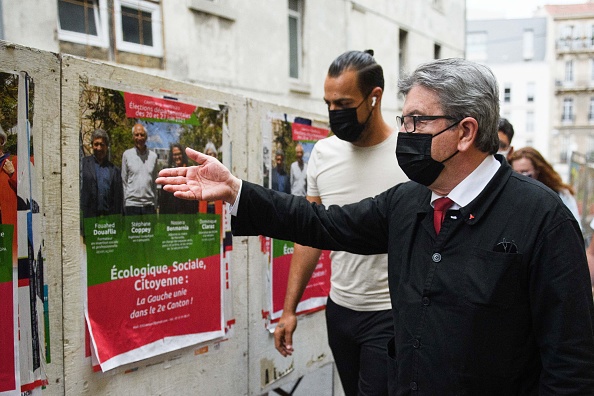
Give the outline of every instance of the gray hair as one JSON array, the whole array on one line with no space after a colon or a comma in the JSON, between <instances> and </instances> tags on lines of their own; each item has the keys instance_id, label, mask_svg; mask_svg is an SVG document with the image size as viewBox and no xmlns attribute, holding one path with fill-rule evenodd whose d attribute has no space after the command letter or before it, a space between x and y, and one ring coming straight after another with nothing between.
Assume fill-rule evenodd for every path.
<instances>
[{"instance_id":1,"label":"gray hair","mask_svg":"<svg viewBox=\"0 0 594 396\"><path fill-rule=\"evenodd\" d=\"M205 146L204 150L205 154L209 149L213 151L216 154L214 155L218 155L218 151L216 148L216 147L213 142L209 141Z\"/></svg>"},{"instance_id":2,"label":"gray hair","mask_svg":"<svg viewBox=\"0 0 594 396\"><path fill-rule=\"evenodd\" d=\"M489 68L474 62L459 58L450 58L432 61L421 65L410 75L402 77L398 84L399 92L406 96L414 86L420 86L430 90L437 94L444 114L460 119L467 117L475 118L478 124L478 130L475 145L479 150L493 154L497 152L499 140L497 131L499 119L499 90L496 78Z\"/></svg>"},{"instance_id":3,"label":"gray hair","mask_svg":"<svg viewBox=\"0 0 594 396\"><path fill-rule=\"evenodd\" d=\"M134 129L138 126L140 126L143 130L146 134L147 133L147 129L146 128L143 124L139 123L138 123L134 124L134 125L131 130L133 135L134 133Z\"/></svg>"},{"instance_id":4,"label":"gray hair","mask_svg":"<svg viewBox=\"0 0 594 396\"><path fill-rule=\"evenodd\" d=\"M96 129L92 132L91 137L91 143L95 140L99 138L102 138L105 142L108 147L110 142L109 137L109 135L102 129Z\"/></svg>"},{"instance_id":5,"label":"gray hair","mask_svg":"<svg viewBox=\"0 0 594 396\"><path fill-rule=\"evenodd\" d=\"M4 131L0 125L0 139L2 142L1 141L0 146L4 146L7 141L7 135Z\"/></svg>"}]
</instances>

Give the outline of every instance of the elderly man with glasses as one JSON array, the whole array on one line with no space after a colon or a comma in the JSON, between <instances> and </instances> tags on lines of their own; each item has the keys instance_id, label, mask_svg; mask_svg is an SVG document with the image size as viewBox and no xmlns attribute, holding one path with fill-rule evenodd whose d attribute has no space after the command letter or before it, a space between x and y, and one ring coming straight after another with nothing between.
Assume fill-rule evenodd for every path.
<instances>
[{"instance_id":1,"label":"elderly man with glasses","mask_svg":"<svg viewBox=\"0 0 594 396\"><path fill-rule=\"evenodd\" d=\"M266 235L320 248L364 254L388 253L388 272L396 338L389 345L396 385L393 394L446 395L525 395L594 394L594 308L583 241L578 224L554 192L537 182L514 172L497 152L499 144L497 133L499 114L498 84L492 72L483 65L461 59L441 59L424 64L398 82L405 99L396 152L399 164L411 181L393 187L375 197L351 205L326 207L308 203L305 199L285 196L237 178L217 161L193 150L188 153L200 165L183 170L165 169L157 181L180 197L191 199L223 199L233 205L233 235Z\"/></svg>"}]
</instances>

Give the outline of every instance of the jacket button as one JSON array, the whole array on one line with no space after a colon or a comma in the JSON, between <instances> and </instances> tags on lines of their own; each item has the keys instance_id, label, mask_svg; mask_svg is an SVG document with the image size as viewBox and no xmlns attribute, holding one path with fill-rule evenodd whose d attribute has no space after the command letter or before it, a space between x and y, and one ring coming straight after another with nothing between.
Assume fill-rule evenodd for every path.
<instances>
[{"instance_id":1,"label":"jacket button","mask_svg":"<svg viewBox=\"0 0 594 396\"><path fill-rule=\"evenodd\" d=\"M425 307L426 306L430 305L430 298L428 297L423 297L422 299L422 303Z\"/></svg>"},{"instance_id":2,"label":"jacket button","mask_svg":"<svg viewBox=\"0 0 594 396\"><path fill-rule=\"evenodd\" d=\"M442 257L441 258L441 254L437 253L434 253L432 256L432 258L433 262L437 263L441 261Z\"/></svg>"},{"instance_id":3,"label":"jacket button","mask_svg":"<svg viewBox=\"0 0 594 396\"><path fill-rule=\"evenodd\" d=\"M413 347L416 349L420 347L420 341L418 339L414 339L413 342Z\"/></svg>"},{"instance_id":4,"label":"jacket button","mask_svg":"<svg viewBox=\"0 0 594 396\"><path fill-rule=\"evenodd\" d=\"M413 381L413 382L410 383L410 389L413 390L417 390L418 388L417 383Z\"/></svg>"}]
</instances>

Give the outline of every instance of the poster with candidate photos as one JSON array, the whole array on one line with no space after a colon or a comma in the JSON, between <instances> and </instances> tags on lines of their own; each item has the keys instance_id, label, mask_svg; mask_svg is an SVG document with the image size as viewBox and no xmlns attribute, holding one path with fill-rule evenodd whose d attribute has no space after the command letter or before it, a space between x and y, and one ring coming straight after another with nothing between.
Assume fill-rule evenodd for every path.
<instances>
[{"instance_id":1,"label":"poster with candidate photos","mask_svg":"<svg viewBox=\"0 0 594 396\"><path fill-rule=\"evenodd\" d=\"M93 364L105 371L130 363L182 348L225 337L233 322L232 313L224 308L230 292L229 278L230 230L227 208L221 201L213 202L182 200L159 188L154 182L159 170L166 167L183 167L195 165L184 149L190 147L206 152L222 160L222 138L227 120L227 110L224 106L204 107L168 97L160 97L114 90L81 82L80 112L81 122L80 147L81 241L83 269L86 275L86 293L85 312Z\"/></svg>"},{"instance_id":2,"label":"poster with candidate photos","mask_svg":"<svg viewBox=\"0 0 594 396\"><path fill-rule=\"evenodd\" d=\"M305 196L307 189L306 183L307 163L315 142L328 136L330 130L313 126L310 119L282 113L268 113L262 122L263 138L263 185L268 188L295 195ZM289 270L294 248L293 242L260 236L262 256L266 264L267 293L264 297L264 310L267 330L273 332L282 314L288 281ZM330 278L331 272L330 251L322 251L317 265L297 307L297 314L302 315L324 309L330 288Z\"/></svg>"}]
</instances>

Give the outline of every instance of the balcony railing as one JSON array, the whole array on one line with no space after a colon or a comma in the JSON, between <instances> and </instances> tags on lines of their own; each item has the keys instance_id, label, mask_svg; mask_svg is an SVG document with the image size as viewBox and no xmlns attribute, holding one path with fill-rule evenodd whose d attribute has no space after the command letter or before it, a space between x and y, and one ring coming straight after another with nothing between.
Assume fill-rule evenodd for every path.
<instances>
[{"instance_id":1,"label":"balcony railing","mask_svg":"<svg viewBox=\"0 0 594 396\"><path fill-rule=\"evenodd\" d=\"M559 51L565 51L580 50L585 49L594 50L594 37L568 37L564 38L561 38L556 41L556 49Z\"/></svg>"}]
</instances>

